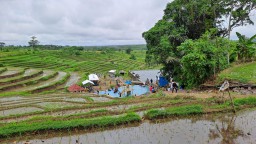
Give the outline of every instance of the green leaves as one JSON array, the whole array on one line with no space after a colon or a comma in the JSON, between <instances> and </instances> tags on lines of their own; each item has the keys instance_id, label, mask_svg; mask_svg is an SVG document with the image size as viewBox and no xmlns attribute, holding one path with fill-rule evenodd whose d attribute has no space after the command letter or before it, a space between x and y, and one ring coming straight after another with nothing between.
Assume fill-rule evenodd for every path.
<instances>
[{"instance_id":1,"label":"green leaves","mask_svg":"<svg viewBox=\"0 0 256 144\"><path fill-rule=\"evenodd\" d=\"M212 33L210 32L206 32L200 39L196 40L187 40L178 47L178 50L182 52L183 56L181 59L182 71L180 75L182 83L186 85L188 87L194 87L198 86L204 82L209 78L220 71L227 67L226 56L226 52L232 52L233 47L227 49L227 43L229 46L229 41L223 38L216 37L215 39L212 39Z\"/></svg>"},{"instance_id":2,"label":"green leaves","mask_svg":"<svg viewBox=\"0 0 256 144\"><path fill-rule=\"evenodd\" d=\"M240 34L241 33L236 32L236 34L239 39L237 46L238 59L244 61L249 60L256 56L256 46L255 42L252 41L255 40L256 36L256 34L250 38L246 38L245 36Z\"/></svg>"}]
</instances>

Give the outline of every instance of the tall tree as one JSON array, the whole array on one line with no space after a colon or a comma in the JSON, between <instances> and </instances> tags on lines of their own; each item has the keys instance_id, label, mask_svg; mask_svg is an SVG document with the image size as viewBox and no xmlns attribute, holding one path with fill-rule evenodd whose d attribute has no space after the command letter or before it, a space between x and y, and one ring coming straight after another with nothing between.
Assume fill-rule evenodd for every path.
<instances>
[{"instance_id":1,"label":"tall tree","mask_svg":"<svg viewBox=\"0 0 256 144\"><path fill-rule=\"evenodd\" d=\"M251 20L249 15L252 10L255 9L256 0L191 0L175 0L170 3L168 3L166 9L164 10L164 14L163 18L156 23L154 27L147 31L143 33L143 36L146 41L147 45L147 56L146 62L151 62L153 61L148 59L151 58L155 61L164 65L164 72L172 76L179 72L181 68L180 61L184 54L176 48L187 39L191 39L194 40L199 38L208 30L215 28L217 29L215 36L227 36L229 30L237 26L248 24L253 24ZM228 17L231 13L230 28L223 27L225 21L224 16Z\"/></svg>"},{"instance_id":2,"label":"tall tree","mask_svg":"<svg viewBox=\"0 0 256 144\"><path fill-rule=\"evenodd\" d=\"M36 37L34 36L30 37L33 38L28 42L29 46L31 46L33 48L40 43L38 42L40 41L36 40Z\"/></svg>"}]
</instances>

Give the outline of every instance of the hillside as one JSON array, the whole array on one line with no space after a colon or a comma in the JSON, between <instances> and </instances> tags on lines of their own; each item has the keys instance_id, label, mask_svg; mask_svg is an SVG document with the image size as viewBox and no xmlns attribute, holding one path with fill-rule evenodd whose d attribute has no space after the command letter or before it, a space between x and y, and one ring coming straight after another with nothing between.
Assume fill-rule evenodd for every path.
<instances>
[{"instance_id":1,"label":"hillside","mask_svg":"<svg viewBox=\"0 0 256 144\"><path fill-rule=\"evenodd\" d=\"M256 84L256 62L253 62L249 63L242 64L236 65L234 65L231 67L223 71L218 75L217 82L223 82L225 78L226 79L239 82L241 83L245 83Z\"/></svg>"},{"instance_id":2,"label":"hillside","mask_svg":"<svg viewBox=\"0 0 256 144\"><path fill-rule=\"evenodd\" d=\"M123 70L145 69L149 69L145 63L145 55L146 51L142 50L134 50L130 53L135 56L136 60L130 59L131 55L124 52L126 51L107 51L109 52L101 51L79 51L71 52L67 50L43 50L37 51L21 50L16 51L6 52L0 53L0 64L3 67L9 67L7 66L16 67L24 67L44 69L56 70L67 71L77 71L89 73L105 73L112 69Z\"/></svg>"}]
</instances>

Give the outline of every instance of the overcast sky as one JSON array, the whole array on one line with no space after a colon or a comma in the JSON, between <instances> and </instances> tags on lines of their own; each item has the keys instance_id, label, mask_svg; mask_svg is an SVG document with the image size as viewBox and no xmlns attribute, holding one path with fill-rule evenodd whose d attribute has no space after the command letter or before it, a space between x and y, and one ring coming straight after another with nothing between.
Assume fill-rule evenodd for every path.
<instances>
[{"instance_id":1,"label":"overcast sky","mask_svg":"<svg viewBox=\"0 0 256 144\"><path fill-rule=\"evenodd\" d=\"M170 0L0 0L0 42L4 42L8 45L28 45L31 36L36 36L40 43L41 44L72 45L112 45L135 44L146 44L141 34L151 28L163 15L163 11ZM256 29L255 26L248 26L234 29L231 36L232 40L236 38L234 32L238 31L248 36L251 36L256 33ZM253 18L255 22L256 17L254 13Z\"/></svg>"}]
</instances>

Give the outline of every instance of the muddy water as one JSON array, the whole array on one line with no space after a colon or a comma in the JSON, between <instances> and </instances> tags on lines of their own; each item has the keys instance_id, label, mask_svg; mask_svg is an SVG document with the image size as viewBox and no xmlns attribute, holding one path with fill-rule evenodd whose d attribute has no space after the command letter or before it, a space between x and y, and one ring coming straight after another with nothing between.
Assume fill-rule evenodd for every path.
<instances>
[{"instance_id":1,"label":"muddy water","mask_svg":"<svg viewBox=\"0 0 256 144\"><path fill-rule=\"evenodd\" d=\"M178 119L166 120L164 122L152 123L147 121L135 127L120 128L113 130L109 130L90 133L78 134L63 134L59 134L58 137L48 138L48 139L42 136L37 136L41 139L27 140L32 143L42 144L50 144L54 143L59 144L73 144L77 143L82 144L91 143L104 144L108 143L115 144L123 143L121 144L132 144L130 143L139 144L149 143L156 144L158 143L163 144L175 144L188 143L192 144L219 143L256 143L256 110L252 111L246 111L236 115L227 115L223 114L219 115L207 115L189 118L182 118ZM24 141L20 141L19 144L26 142ZM17 137L17 139L12 141L19 141Z\"/></svg>"},{"instance_id":2,"label":"muddy water","mask_svg":"<svg viewBox=\"0 0 256 144\"><path fill-rule=\"evenodd\" d=\"M18 72L17 70L8 70L0 74L0 76L9 75L14 74Z\"/></svg>"},{"instance_id":3,"label":"muddy water","mask_svg":"<svg viewBox=\"0 0 256 144\"><path fill-rule=\"evenodd\" d=\"M29 69L27 70L26 70L24 74L23 75L23 76L27 76L32 74L33 73L37 72L38 70L33 69Z\"/></svg>"},{"instance_id":4,"label":"muddy water","mask_svg":"<svg viewBox=\"0 0 256 144\"><path fill-rule=\"evenodd\" d=\"M0 111L0 116L7 116L11 115L20 114L32 112L39 111L43 111L43 109L41 109L34 107L21 107L23 108L19 108L4 110Z\"/></svg>"},{"instance_id":5,"label":"muddy water","mask_svg":"<svg viewBox=\"0 0 256 144\"><path fill-rule=\"evenodd\" d=\"M95 102L104 102L111 101L111 99L104 97L99 97L101 96L97 97L91 97L94 101Z\"/></svg>"}]
</instances>

